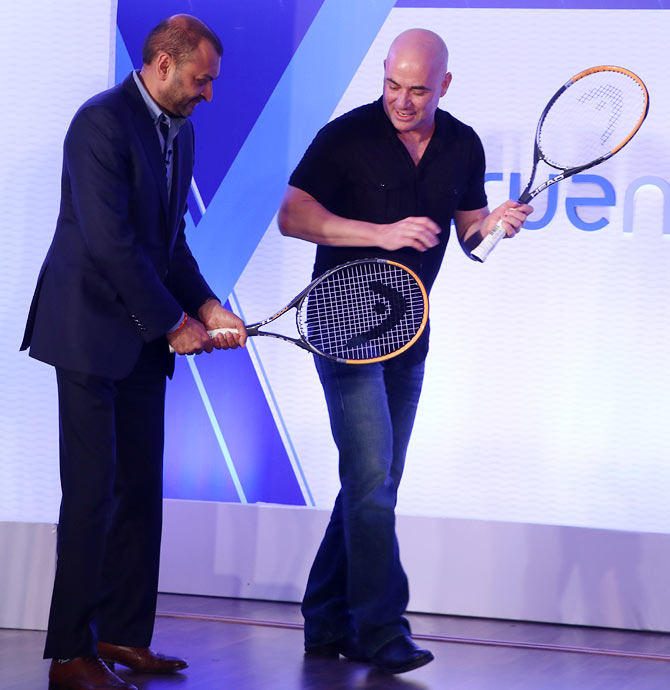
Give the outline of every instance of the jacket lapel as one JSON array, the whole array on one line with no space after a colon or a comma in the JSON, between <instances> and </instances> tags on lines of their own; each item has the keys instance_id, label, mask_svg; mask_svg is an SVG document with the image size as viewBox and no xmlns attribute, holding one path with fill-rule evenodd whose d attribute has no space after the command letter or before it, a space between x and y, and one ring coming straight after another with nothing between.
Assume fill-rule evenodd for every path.
<instances>
[{"instance_id":1,"label":"jacket lapel","mask_svg":"<svg viewBox=\"0 0 670 690\"><path fill-rule=\"evenodd\" d=\"M122 85L123 90L130 102L133 122L138 133L140 141L154 178L159 189L164 213L168 219L168 201L167 182L163 157L155 126L148 109L139 91L131 73L127 76Z\"/></svg>"},{"instance_id":2,"label":"jacket lapel","mask_svg":"<svg viewBox=\"0 0 670 690\"><path fill-rule=\"evenodd\" d=\"M190 187L193 165L193 131L191 121L186 121L181 127L173 145L173 177L169 216L170 226L170 250L176 239L177 233L186 209L187 198Z\"/></svg>"}]
</instances>

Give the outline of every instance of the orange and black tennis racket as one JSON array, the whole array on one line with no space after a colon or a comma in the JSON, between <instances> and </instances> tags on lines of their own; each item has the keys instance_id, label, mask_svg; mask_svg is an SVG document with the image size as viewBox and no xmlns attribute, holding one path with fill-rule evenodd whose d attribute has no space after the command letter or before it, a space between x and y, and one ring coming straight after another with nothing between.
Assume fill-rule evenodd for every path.
<instances>
[{"instance_id":1,"label":"orange and black tennis racket","mask_svg":"<svg viewBox=\"0 0 670 690\"><path fill-rule=\"evenodd\" d=\"M526 203L553 184L603 162L622 149L638 131L647 115L649 106L649 96L643 81L628 69L614 66L599 66L582 71L567 82L553 95L540 117L536 132L532 172L527 186L518 199L519 203ZM473 259L482 262L506 233L500 221L471 253ZM529 192L540 160L561 172Z\"/></svg>"}]
</instances>

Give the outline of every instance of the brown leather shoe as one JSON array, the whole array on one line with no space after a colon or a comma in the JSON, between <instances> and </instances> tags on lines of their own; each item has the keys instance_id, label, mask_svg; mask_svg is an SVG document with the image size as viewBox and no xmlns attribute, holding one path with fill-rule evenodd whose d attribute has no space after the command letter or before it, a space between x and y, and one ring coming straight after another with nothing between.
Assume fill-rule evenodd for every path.
<instances>
[{"instance_id":1,"label":"brown leather shoe","mask_svg":"<svg viewBox=\"0 0 670 690\"><path fill-rule=\"evenodd\" d=\"M53 660L49 672L49 690L137 690L136 686L126 682L113 673L99 657L88 656L86 657L78 657L64 663Z\"/></svg>"},{"instance_id":2,"label":"brown leather shoe","mask_svg":"<svg viewBox=\"0 0 670 690\"><path fill-rule=\"evenodd\" d=\"M114 645L98 641L98 653L106 663L118 663L128 667L139 673L172 673L187 668L188 664L185 660L160 654L147 647L131 647Z\"/></svg>"}]
</instances>

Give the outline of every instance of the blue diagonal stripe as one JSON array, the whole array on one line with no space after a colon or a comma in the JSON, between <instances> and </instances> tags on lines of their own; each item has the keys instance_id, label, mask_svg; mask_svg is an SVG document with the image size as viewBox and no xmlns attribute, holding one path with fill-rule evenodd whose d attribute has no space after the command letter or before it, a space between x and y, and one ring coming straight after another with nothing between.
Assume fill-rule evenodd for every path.
<instances>
[{"instance_id":1,"label":"blue diagonal stripe","mask_svg":"<svg viewBox=\"0 0 670 690\"><path fill-rule=\"evenodd\" d=\"M229 295L273 218L287 184L288 177L316 133L329 119L393 6L396 0L325 0L322 6L209 206L196 231L189 236L189 243L213 289L224 298ZM225 122L221 122L222 136L225 136ZM297 90L299 99L292 97Z\"/></svg>"},{"instance_id":2,"label":"blue diagonal stripe","mask_svg":"<svg viewBox=\"0 0 670 690\"><path fill-rule=\"evenodd\" d=\"M247 503L247 499L239 477L212 406L203 381L197 368L194 355L188 355L187 361L195 382L202 401L211 424L218 444L227 466L232 480L241 503Z\"/></svg>"},{"instance_id":3,"label":"blue diagonal stripe","mask_svg":"<svg viewBox=\"0 0 670 690\"><path fill-rule=\"evenodd\" d=\"M189 214L187 218L189 243L212 287L223 298L231 294L236 283L276 212L290 174L317 131L329 119L396 0L373 0L361 4L355 0L325 0L321 8L210 204L198 226L194 228ZM243 489L198 371L190 366L202 400L241 501L246 501ZM117 30L117 78L122 78L132 67L123 39ZM314 505L304 476L302 490L308 494L306 503ZM293 472L302 475L300 466L294 462ZM334 57L332 64L328 64L328 56ZM291 97L297 90L299 98ZM225 133L225 121L220 125Z\"/></svg>"}]
</instances>

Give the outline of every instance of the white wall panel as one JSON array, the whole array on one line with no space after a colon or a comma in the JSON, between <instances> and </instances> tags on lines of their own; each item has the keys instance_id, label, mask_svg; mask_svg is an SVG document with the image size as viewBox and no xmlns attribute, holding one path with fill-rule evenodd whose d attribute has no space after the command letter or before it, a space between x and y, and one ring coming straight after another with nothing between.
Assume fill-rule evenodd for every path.
<instances>
[{"instance_id":1,"label":"white wall panel","mask_svg":"<svg viewBox=\"0 0 670 690\"><path fill-rule=\"evenodd\" d=\"M578 71L599 64L621 64L642 75L651 93L650 115L635 139L612 160L588 172L613 185L616 206L577 208L581 221L609 220L602 230L584 231L571 222L565 208L570 197L601 197L600 186L566 181L558 185L556 214L546 227L522 232L516 240L503 242L483 266L467 260L453 237L431 298L431 345L426 380L399 499L399 513L659 532L670 532L670 467L667 462L670 445L670 376L665 345L669 331L670 218L664 213L670 196L667 174L670 141L665 124L670 101L661 55L670 26L669 12L628 10L395 9L391 12L332 117L377 98L381 92L384 57L393 38L404 29L420 26L437 31L448 43L453 81L440 106L476 128L486 148L488 173L501 173L503 180L486 184L491 209L509 197L510 175L519 173L524 185L530 172L535 125L543 107L555 90ZM336 458L319 385L309 357L273 342L258 344L266 373L318 506L329 506L337 490ZM263 318L295 294L311 276L314 246L280 237L273 222L236 287L236 296L249 319ZM548 194L537 198L534 221L543 215ZM271 292L263 288L267 274L278 277ZM651 183L632 195L641 177ZM551 172L544 167L537 180Z\"/></svg>"},{"instance_id":2,"label":"white wall panel","mask_svg":"<svg viewBox=\"0 0 670 690\"><path fill-rule=\"evenodd\" d=\"M38 272L52 237L59 206L63 138L75 110L90 96L108 87L113 79L116 0L69 0L65 4L36 0L4 0L0 5L0 93L4 94L2 111L5 134L0 172L0 205L2 209L0 265L0 458L0 520L56 522L60 496L58 477L57 426L55 378L52 368L32 360L18 350Z\"/></svg>"}]
</instances>

